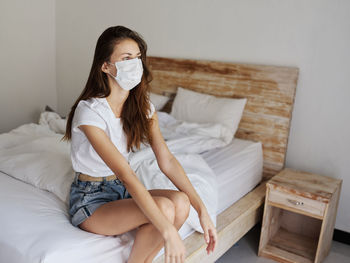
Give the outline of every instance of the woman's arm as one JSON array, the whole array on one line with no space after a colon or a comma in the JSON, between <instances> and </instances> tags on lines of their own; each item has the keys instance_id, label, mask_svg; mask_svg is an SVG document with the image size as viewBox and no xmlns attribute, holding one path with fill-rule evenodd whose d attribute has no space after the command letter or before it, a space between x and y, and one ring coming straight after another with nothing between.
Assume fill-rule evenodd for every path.
<instances>
[{"instance_id":1,"label":"woman's arm","mask_svg":"<svg viewBox=\"0 0 350 263\"><path fill-rule=\"evenodd\" d=\"M158 121L157 113L155 112L152 117L153 120L151 130L152 142L151 146L156 156L159 167L164 174L168 177L179 190L187 194L192 205L197 212L199 217L200 222L204 233L204 238L207 244L207 253L213 252L218 242L216 230L214 225L204 204L189 180L183 168L177 160L169 150L162 136L159 128Z\"/></svg>"},{"instance_id":2,"label":"woman's arm","mask_svg":"<svg viewBox=\"0 0 350 263\"><path fill-rule=\"evenodd\" d=\"M128 191L132 196L135 202L145 215L160 232L165 239L175 231L177 232L176 228L167 220L158 207L151 195L137 177L124 157L112 142L104 131L97 127L89 125L80 125L79 128L83 131L93 147L98 154L106 164L119 178L123 183Z\"/></svg>"},{"instance_id":3,"label":"woman's arm","mask_svg":"<svg viewBox=\"0 0 350 263\"><path fill-rule=\"evenodd\" d=\"M179 190L187 194L191 203L193 207L197 212L200 217L203 212L207 212L206 208L201 199L192 185L187 176L183 168L178 161L169 150L164 140L159 128L157 113L155 112L152 117L153 120L151 129L152 143L151 147L156 156L158 165L160 169L173 183Z\"/></svg>"}]
</instances>

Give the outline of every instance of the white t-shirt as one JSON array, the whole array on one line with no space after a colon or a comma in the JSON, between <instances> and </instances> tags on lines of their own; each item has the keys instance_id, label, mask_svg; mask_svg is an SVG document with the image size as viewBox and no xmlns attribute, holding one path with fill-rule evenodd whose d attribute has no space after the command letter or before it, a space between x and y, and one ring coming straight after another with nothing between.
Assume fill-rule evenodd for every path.
<instances>
[{"instance_id":1,"label":"white t-shirt","mask_svg":"<svg viewBox=\"0 0 350 263\"><path fill-rule=\"evenodd\" d=\"M76 172L80 172L91 176L98 177L113 175L114 173L105 163L97 153L92 146L85 134L78 126L83 125L92 125L103 129L114 144L128 162L129 152L127 150L127 138L123 130L121 119L116 117L115 116L106 99L107 98L89 98L91 99L79 101L74 114L71 131L72 135L71 140L71 159L73 168ZM150 102L150 107L151 111L149 117L152 117L155 110L155 108L152 102Z\"/></svg>"}]
</instances>

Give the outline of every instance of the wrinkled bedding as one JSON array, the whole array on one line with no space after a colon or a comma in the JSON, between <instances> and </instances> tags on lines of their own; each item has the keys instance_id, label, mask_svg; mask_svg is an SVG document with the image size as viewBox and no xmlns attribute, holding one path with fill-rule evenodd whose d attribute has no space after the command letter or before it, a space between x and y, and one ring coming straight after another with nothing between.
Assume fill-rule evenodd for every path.
<instances>
[{"instance_id":1,"label":"wrinkled bedding","mask_svg":"<svg viewBox=\"0 0 350 263\"><path fill-rule=\"evenodd\" d=\"M46 119L47 123L36 124L32 123L23 125L7 133L0 134L0 183L9 187L0 193L5 201L8 196L12 196L7 215L1 218L2 234L0 240L0 253L8 247L16 248L16 255L22 255L25 262L101 262L125 262L133 242L133 231L114 237L107 237L85 232L73 227L70 223L67 210L70 184L73 180L74 174L70 159L70 143L60 141L63 135L52 129L56 125L55 120L45 116L41 116L42 121ZM178 121L166 113L158 112L160 129L170 150L182 165L191 182L205 204L214 223L216 224L217 196L217 188L216 177L213 171L199 154L210 149L222 147L228 144L226 128L218 124L200 124ZM143 145L139 152L131 154L129 161L137 176L147 189L177 189L159 169L153 152L149 146ZM183 239L190 230L202 231L195 210L191 207L190 215L179 232ZM74 255L76 246L86 248L86 255ZM13 178L25 183L16 182ZM22 262L18 258L15 262Z\"/></svg>"}]
</instances>

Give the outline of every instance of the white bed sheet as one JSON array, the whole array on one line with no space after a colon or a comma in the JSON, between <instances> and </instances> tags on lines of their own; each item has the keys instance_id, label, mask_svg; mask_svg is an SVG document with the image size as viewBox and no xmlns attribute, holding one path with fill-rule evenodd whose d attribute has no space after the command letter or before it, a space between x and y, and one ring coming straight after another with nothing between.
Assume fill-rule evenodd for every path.
<instances>
[{"instance_id":1,"label":"white bed sheet","mask_svg":"<svg viewBox=\"0 0 350 263\"><path fill-rule=\"evenodd\" d=\"M263 159L262 144L259 142L255 142L236 138L228 145L218 149L213 149L203 153L201 155L212 169L217 176L218 192L218 209L217 214L219 214L254 188L262 179L263 163Z\"/></svg>"},{"instance_id":2,"label":"white bed sheet","mask_svg":"<svg viewBox=\"0 0 350 263\"><path fill-rule=\"evenodd\" d=\"M135 230L126 233L117 237L98 235L86 232L74 227L70 224L66 204L51 193L34 187L0 172L0 209L1 213L0 222L0 262L30 263L35 262L50 263L63 262L67 263L74 262L94 263L99 262L109 263L126 262L132 246ZM218 214L224 210L251 190L260 182L262 174L262 150L261 143L235 139L230 144L223 148L211 150L201 154L217 175L219 194L219 201ZM180 229L180 236L184 239L195 231L187 226ZM164 253L162 248L157 257Z\"/></svg>"}]
</instances>

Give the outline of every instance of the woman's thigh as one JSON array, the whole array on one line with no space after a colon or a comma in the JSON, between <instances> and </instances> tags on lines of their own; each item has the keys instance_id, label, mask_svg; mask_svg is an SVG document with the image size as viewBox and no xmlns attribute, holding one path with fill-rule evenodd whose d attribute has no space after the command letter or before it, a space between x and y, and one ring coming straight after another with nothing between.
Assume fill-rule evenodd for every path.
<instances>
[{"instance_id":1,"label":"woman's thigh","mask_svg":"<svg viewBox=\"0 0 350 263\"><path fill-rule=\"evenodd\" d=\"M97 208L95 212L83 222L78 226L82 229L86 231L98 234L107 235L116 235L124 233L136 228L144 224L149 222L148 218L144 214L132 198L122 199L114 201L108 202L104 204ZM152 196L154 200L158 206L162 211L166 211L166 209L174 209L174 206L170 199L164 196Z\"/></svg>"}]
</instances>

